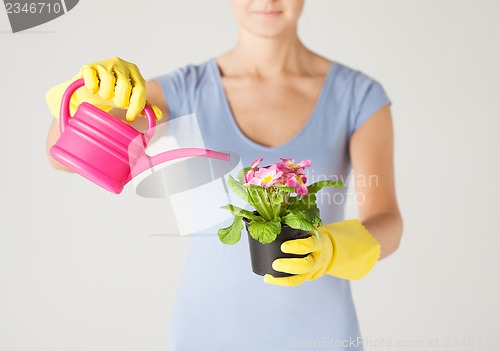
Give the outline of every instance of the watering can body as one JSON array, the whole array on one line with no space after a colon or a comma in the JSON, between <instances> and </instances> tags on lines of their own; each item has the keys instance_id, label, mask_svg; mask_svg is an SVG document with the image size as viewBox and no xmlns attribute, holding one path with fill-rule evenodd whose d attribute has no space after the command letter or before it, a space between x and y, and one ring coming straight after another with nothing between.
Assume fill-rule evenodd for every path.
<instances>
[{"instance_id":1,"label":"watering can body","mask_svg":"<svg viewBox=\"0 0 500 351\"><path fill-rule=\"evenodd\" d=\"M144 113L148 121L148 128L143 134L128 124L88 103L84 102L79 105L73 117L70 116L70 100L72 95L76 90L84 85L84 79L79 79L71 84L64 93L61 103L59 123L61 135L48 152L53 158L82 176L112 193L119 194L127 183L132 179L132 174L136 175L158 164L178 158L194 156L200 156L228 161L230 156L228 154L200 148L189 148L170 150L152 157L146 154L146 148L153 135L156 124L156 118L152 109L147 104Z\"/></svg>"}]
</instances>

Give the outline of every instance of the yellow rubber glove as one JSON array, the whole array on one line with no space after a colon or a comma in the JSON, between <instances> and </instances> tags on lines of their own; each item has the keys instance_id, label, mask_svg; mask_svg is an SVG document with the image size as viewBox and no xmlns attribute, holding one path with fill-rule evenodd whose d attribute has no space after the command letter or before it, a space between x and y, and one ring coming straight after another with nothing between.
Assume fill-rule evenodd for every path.
<instances>
[{"instance_id":1,"label":"yellow rubber glove","mask_svg":"<svg viewBox=\"0 0 500 351\"><path fill-rule=\"evenodd\" d=\"M85 101L105 111L109 111L112 107L127 108L126 117L128 121L133 121L136 117L140 115L146 103L152 108L158 120L162 118L162 111L157 107L147 103L145 81L136 65L132 63L125 61L117 57L107 59L83 66L77 76L50 89L46 94L46 101L54 117L58 119L62 96L67 87L77 79L84 78L85 84L85 88L78 89L72 97L70 103L70 111L73 116L79 104Z\"/></svg>"},{"instance_id":2,"label":"yellow rubber glove","mask_svg":"<svg viewBox=\"0 0 500 351\"><path fill-rule=\"evenodd\" d=\"M284 286L296 286L308 280L314 280L326 274L349 280L357 280L366 275L373 267L380 257L380 244L368 231L359 220L355 219L328 224L318 227L319 237L313 234L309 238L289 240L282 243L281 250L286 253L297 254L308 254L303 258L280 258L273 261L272 268L278 271L294 274L294 276L276 278L269 274L264 275L264 279L266 283Z\"/></svg>"}]
</instances>

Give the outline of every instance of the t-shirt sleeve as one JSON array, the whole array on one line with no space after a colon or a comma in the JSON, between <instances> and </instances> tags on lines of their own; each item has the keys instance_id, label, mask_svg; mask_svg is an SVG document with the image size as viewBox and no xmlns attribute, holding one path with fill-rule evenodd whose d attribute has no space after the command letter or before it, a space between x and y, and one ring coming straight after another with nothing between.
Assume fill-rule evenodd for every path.
<instances>
[{"instance_id":1,"label":"t-shirt sleeve","mask_svg":"<svg viewBox=\"0 0 500 351\"><path fill-rule=\"evenodd\" d=\"M153 78L158 82L162 90L168 109L169 119L174 119L178 117L192 113L191 99L189 97L189 90L188 86L189 74L189 67L183 67Z\"/></svg>"},{"instance_id":2,"label":"t-shirt sleeve","mask_svg":"<svg viewBox=\"0 0 500 351\"><path fill-rule=\"evenodd\" d=\"M360 72L356 75L353 86L353 112L351 116L351 123L350 136L359 128L375 113L386 104L392 105L392 103L385 90L381 84L376 80Z\"/></svg>"}]
</instances>

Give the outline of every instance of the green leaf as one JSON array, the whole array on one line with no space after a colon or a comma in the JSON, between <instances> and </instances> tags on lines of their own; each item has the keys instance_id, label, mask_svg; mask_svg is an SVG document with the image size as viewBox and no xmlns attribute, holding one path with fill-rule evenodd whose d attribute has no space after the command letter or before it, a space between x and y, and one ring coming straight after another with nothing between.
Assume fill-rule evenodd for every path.
<instances>
[{"instance_id":1,"label":"green leaf","mask_svg":"<svg viewBox=\"0 0 500 351\"><path fill-rule=\"evenodd\" d=\"M240 240L241 236L241 231L243 228L242 218L235 216L232 224L228 227L219 229L218 234L220 241L225 244L231 245L235 244Z\"/></svg>"},{"instance_id":2,"label":"green leaf","mask_svg":"<svg viewBox=\"0 0 500 351\"><path fill-rule=\"evenodd\" d=\"M244 177L247 172L252 168L250 167L245 167L238 173L237 178L240 184L244 185Z\"/></svg>"},{"instance_id":3,"label":"green leaf","mask_svg":"<svg viewBox=\"0 0 500 351\"><path fill-rule=\"evenodd\" d=\"M254 185L248 185L246 186L249 197L249 202L266 221L271 221L276 217L274 217L270 201L268 197L267 191L262 187Z\"/></svg>"},{"instance_id":4,"label":"green leaf","mask_svg":"<svg viewBox=\"0 0 500 351\"><path fill-rule=\"evenodd\" d=\"M230 174L227 183L228 187L237 195L242 199L247 202L248 202L249 199L248 194L244 186L233 178Z\"/></svg>"},{"instance_id":5,"label":"green leaf","mask_svg":"<svg viewBox=\"0 0 500 351\"><path fill-rule=\"evenodd\" d=\"M311 208L317 208L317 204L316 203L317 199L315 194L313 193L312 193L305 196L299 196L293 197L288 200L288 208L291 210L307 211Z\"/></svg>"},{"instance_id":6,"label":"green leaf","mask_svg":"<svg viewBox=\"0 0 500 351\"><path fill-rule=\"evenodd\" d=\"M265 221L262 217L257 215L250 211L243 209L239 207L235 206L228 204L230 205L227 205L221 206L221 209L229 210L233 215L240 217L244 217L252 220L259 221Z\"/></svg>"},{"instance_id":7,"label":"green leaf","mask_svg":"<svg viewBox=\"0 0 500 351\"><path fill-rule=\"evenodd\" d=\"M273 218L275 218L279 216L280 215L281 207L283 203L284 199L284 194L278 191L279 192L272 192L270 195L271 204L271 208L273 213Z\"/></svg>"},{"instance_id":8,"label":"green leaf","mask_svg":"<svg viewBox=\"0 0 500 351\"><path fill-rule=\"evenodd\" d=\"M338 188L344 187L344 183L340 180L323 180L315 183L311 184L307 187L308 189L308 194L314 194L321 190L323 187L328 186Z\"/></svg>"},{"instance_id":9,"label":"green leaf","mask_svg":"<svg viewBox=\"0 0 500 351\"><path fill-rule=\"evenodd\" d=\"M311 223L318 226L322 225L322 221L320 217L320 211L317 205L316 200L317 200L315 193L304 196L298 196L290 199L288 208L290 212L292 212L297 215L300 215L304 217Z\"/></svg>"},{"instance_id":10,"label":"green leaf","mask_svg":"<svg viewBox=\"0 0 500 351\"><path fill-rule=\"evenodd\" d=\"M251 222L251 223L248 229L251 236L256 240L264 244L272 242L276 239L277 235L281 232L281 223L280 218L275 218L274 220L267 222Z\"/></svg>"},{"instance_id":11,"label":"green leaf","mask_svg":"<svg viewBox=\"0 0 500 351\"><path fill-rule=\"evenodd\" d=\"M280 192L291 193L295 191L295 188L291 186L275 186L275 188L279 189Z\"/></svg>"},{"instance_id":12,"label":"green leaf","mask_svg":"<svg viewBox=\"0 0 500 351\"><path fill-rule=\"evenodd\" d=\"M310 206L306 209L300 209L294 208L290 209L290 212L295 214L296 215L304 217L307 221L313 224L318 226L322 225L322 221L320 217L320 212L319 208L315 205L311 206Z\"/></svg>"},{"instance_id":13,"label":"green leaf","mask_svg":"<svg viewBox=\"0 0 500 351\"><path fill-rule=\"evenodd\" d=\"M307 220L304 216L291 212L290 213L283 217L282 219L284 223L293 228L298 229L309 231L313 231L316 230L316 229L312 223Z\"/></svg>"}]
</instances>

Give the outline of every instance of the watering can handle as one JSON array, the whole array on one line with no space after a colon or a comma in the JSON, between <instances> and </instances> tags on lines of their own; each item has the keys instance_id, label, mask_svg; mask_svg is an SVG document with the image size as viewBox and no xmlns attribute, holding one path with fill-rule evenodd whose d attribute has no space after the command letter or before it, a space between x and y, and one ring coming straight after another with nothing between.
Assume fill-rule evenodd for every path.
<instances>
[{"instance_id":1,"label":"watering can handle","mask_svg":"<svg viewBox=\"0 0 500 351\"><path fill-rule=\"evenodd\" d=\"M68 87L64 93L61 101L60 116L60 133L62 134L71 116L70 113L70 101L72 96L76 90L85 85L84 79L80 78L68 86ZM145 114L148 121L148 128L145 134L152 134L150 133L156 125L156 118L154 113L151 107L147 103L143 111ZM150 139L151 135L147 135L146 139Z\"/></svg>"}]
</instances>

